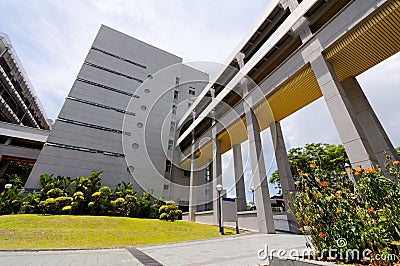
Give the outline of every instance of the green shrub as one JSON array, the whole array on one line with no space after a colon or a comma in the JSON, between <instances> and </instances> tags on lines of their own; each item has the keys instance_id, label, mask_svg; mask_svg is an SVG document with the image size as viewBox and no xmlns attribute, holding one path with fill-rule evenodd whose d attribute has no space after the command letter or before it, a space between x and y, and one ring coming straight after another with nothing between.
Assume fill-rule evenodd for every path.
<instances>
[{"instance_id":1,"label":"green shrub","mask_svg":"<svg viewBox=\"0 0 400 266\"><path fill-rule=\"evenodd\" d=\"M64 194L65 194L63 190L59 188L55 188L51 189L46 193L49 198L56 198L64 196Z\"/></svg>"},{"instance_id":2,"label":"green shrub","mask_svg":"<svg viewBox=\"0 0 400 266\"><path fill-rule=\"evenodd\" d=\"M49 198L44 201L41 201L39 204L39 208L43 214L57 214L59 209L58 206L57 202L55 198Z\"/></svg>"},{"instance_id":3,"label":"green shrub","mask_svg":"<svg viewBox=\"0 0 400 266\"><path fill-rule=\"evenodd\" d=\"M62 214L71 214L72 208L72 206L70 205L66 206L64 206L61 211Z\"/></svg>"},{"instance_id":4,"label":"green shrub","mask_svg":"<svg viewBox=\"0 0 400 266\"><path fill-rule=\"evenodd\" d=\"M178 209L178 208L173 201L166 201L164 206L163 204L159 209L160 216L158 217L162 220L173 221L179 216L182 214L182 211Z\"/></svg>"},{"instance_id":5,"label":"green shrub","mask_svg":"<svg viewBox=\"0 0 400 266\"><path fill-rule=\"evenodd\" d=\"M6 189L0 193L0 215L9 214L13 214L11 213L17 214L20 209L23 202L23 198L20 191L16 187L12 187L8 189Z\"/></svg>"},{"instance_id":6,"label":"green shrub","mask_svg":"<svg viewBox=\"0 0 400 266\"><path fill-rule=\"evenodd\" d=\"M25 213L29 214L36 213L40 213L38 206L40 202L40 195L35 193L29 193L25 198L21 208L22 212Z\"/></svg>"}]
</instances>

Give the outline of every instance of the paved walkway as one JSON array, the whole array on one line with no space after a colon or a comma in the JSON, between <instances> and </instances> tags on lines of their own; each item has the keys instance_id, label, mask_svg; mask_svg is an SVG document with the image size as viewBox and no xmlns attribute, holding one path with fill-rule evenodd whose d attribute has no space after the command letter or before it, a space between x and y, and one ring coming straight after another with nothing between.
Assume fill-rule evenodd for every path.
<instances>
[{"instance_id":1,"label":"paved walkway","mask_svg":"<svg viewBox=\"0 0 400 266\"><path fill-rule=\"evenodd\" d=\"M265 265L267 261L258 259L258 250L265 249L266 244L270 250L274 249L278 250L282 248L286 250L295 249L301 249L305 248L305 241L304 236L298 235L280 233L273 235L250 233L241 235L207 240L138 247L132 247L116 249L84 250L42 251L4 251L0 252L0 265L54 265L58 266L71 265L179 265L259 265L257 264Z\"/></svg>"}]
</instances>

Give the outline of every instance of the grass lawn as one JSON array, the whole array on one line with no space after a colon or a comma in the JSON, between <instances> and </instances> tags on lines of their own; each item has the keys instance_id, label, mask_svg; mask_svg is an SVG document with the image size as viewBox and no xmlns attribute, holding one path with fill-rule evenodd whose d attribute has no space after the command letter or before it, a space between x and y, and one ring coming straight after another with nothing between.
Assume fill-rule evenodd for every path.
<instances>
[{"instance_id":1,"label":"grass lawn","mask_svg":"<svg viewBox=\"0 0 400 266\"><path fill-rule=\"evenodd\" d=\"M192 223L183 221L168 222L155 219L143 219L116 217L90 216L60 216L28 215L20 214L18 215L10 215L0 216L0 250L8 250L50 248L106 248L143 245L192 240L196 240L220 237L218 227ZM230 230L226 230L229 235L235 233Z\"/></svg>"}]
</instances>

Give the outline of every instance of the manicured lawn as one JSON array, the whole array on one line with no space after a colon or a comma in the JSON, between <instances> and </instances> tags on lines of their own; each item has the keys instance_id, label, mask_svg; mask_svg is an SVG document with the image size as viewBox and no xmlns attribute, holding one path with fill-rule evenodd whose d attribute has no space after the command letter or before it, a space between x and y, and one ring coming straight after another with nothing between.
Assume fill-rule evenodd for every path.
<instances>
[{"instance_id":1,"label":"manicured lawn","mask_svg":"<svg viewBox=\"0 0 400 266\"><path fill-rule=\"evenodd\" d=\"M196 240L220 237L217 227L192 223L181 221L169 222L153 219L142 219L115 217L91 216L68 216L18 215L8 215L4 216L0 216L0 250L6 250L52 248L106 248L143 245L192 240ZM228 230L228 234L234 233Z\"/></svg>"}]
</instances>

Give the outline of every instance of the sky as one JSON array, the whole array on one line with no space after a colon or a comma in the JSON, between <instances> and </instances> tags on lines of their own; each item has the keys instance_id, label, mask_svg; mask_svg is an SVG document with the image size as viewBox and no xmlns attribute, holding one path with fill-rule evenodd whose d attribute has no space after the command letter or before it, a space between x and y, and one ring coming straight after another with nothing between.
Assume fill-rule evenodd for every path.
<instances>
[{"instance_id":1,"label":"sky","mask_svg":"<svg viewBox=\"0 0 400 266\"><path fill-rule=\"evenodd\" d=\"M8 35L41 102L49 118L56 118L85 58L101 23L183 58L184 62L197 61L209 61L223 63L249 31L268 4L269 0L202 0L170 0L166 1L156 0L71 0L67 1L43 0L28 1L22 0L0 1L0 10L4 11L0 17L0 31ZM395 147L400 146L400 130L398 100L400 96L400 57L399 53L357 77L366 95ZM313 142L339 144L340 140L323 99L320 99L285 119L281 123L287 149L300 146ZM273 157L270 133L267 129L262 135L267 168L272 172L276 169ZM232 154L229 152L223 155L224 181L227 187L231 186L233 177ZM251 195L248 189L251 185L251 168L246 167L245 175L248 199ZM242 146L244 162L248 160L248 148L246 142ZM271 195L276 192L271 187Z\"/></svg>"}]
</instances>

